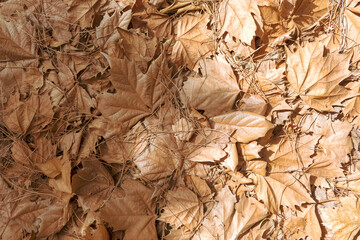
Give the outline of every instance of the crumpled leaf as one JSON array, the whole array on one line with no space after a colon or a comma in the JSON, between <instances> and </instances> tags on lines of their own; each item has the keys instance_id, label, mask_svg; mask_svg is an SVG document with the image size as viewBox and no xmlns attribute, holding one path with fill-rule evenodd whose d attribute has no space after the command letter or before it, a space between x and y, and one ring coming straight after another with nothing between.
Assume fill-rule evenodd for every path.
<instances>
[{"instance_id":1,"label":"crumpled leaf","mask_svg":"<svg viewBox=\"0 0 360 240\"><path fill-rule=\"evenodd\" d=\"M55 201L48 199L37 201L32 201L28 198L26 198L21 201L14 201L14 202L7 200L0 204L0 237L3 239L23 239L23 231L29 233L33 231L37 233L37 237L41 238L42 237L51 235L60 231L67 222L69 218L69 212L68 203L60 201Z\"/></svg>"}]
</instances>

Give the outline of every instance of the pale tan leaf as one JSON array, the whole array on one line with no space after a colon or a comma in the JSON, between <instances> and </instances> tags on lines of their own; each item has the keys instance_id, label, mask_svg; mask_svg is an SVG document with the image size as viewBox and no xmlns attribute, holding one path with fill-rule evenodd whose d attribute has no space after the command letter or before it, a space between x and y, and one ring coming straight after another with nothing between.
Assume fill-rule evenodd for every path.
<instances>
[{"instance_id":1,"label":"pale tan leaf","mask_svg":"<svg viewBox=\"0 0 360 240\"><path fill-rule=\"evenodd\" d=\"M215 204L209 213L205 218L202 223L202 225L199 229L195 234L193 238L195 240L207 239L212 240L222 240L226 239L226 233L227 229L230 225L234 211L234 207L236 202L236 197L233 195L228 186L226 186L220 190L215 198L216 202Z\"/></svg>"},{"instance_id":2,"label":"pale tan leaf","mask_svg":"<svg viewBox=\"0 0 360 240\"><path fill-rule=\"evenodd\" d=\"M263 116L256 114L248 112L237 111L235 112L228 113L209 118L212 124L212 125L216 130L221 131L226 131L233 135L231 136L235 141L245 143L252 141L264 136L269 130L273 128L273 124L265 119Z\"/></svg>"},{"instance_id":3,"label":"pale tan leaf","mask_svg":"<svg viewBox=\"0 0 360 240\"><path fill-rule=\"evenodd\" d=\"M270 157L271 164L275 171L282 170L282 171L291 170L296 170L303 169L309 166L313 161L311 157L315 151L315 147L318 142L320 135L303 135L297 137L293 139L286 138L282 139L279 145L273 145L268 148L274 153Z\"/></svg>"},{"instance_id":4,"label":"pale tan leaf","mask_svg":"<svg viewBox=\"0 0 360 240\"><path fill-rule=\"evenodd\" d=\"M68 154L65 153L62 158L60 163L61 169L61 175L57 176L53 179L49 179L49 186L53 187L56 191L63 192L71 194L73 191L72 192L71 177L71 169L72 169L70 160Z\"/></svg>"},{"instance_id":5,"label":"pale tan leaf","mask_svg":"<svg viewBox=\"0 0 360 240\"><path fill-rule=\"evenodd\" d=\"M239 163L239 158L237 149L236 144L237 143L229 143L226 148L225 151L227 154L227 156L222 164L223 165L227 168L235 172L237 167Z\"/></svg>"},{"instance_id":6,"label":"pale tan leaf","mask_svg":"<svg viewBox=\"0 0 360 240\"><path fill-rule=\"evenodd\" d=\"M316 41L311 43L306 43L303 47L299 47L297 51L293 53L287 49L287 78L293 88L310 106L322 111L333 111L332 105L339 102L339 100L344 99L346 93L343 87L338 85L341 81L350 76L350 72L348 69L348 65L351 54L340 54L336 52L328 52L323 43Z\"/></svg>"},{"instance_id":7,"label":"pale tan leaf","mask_svg":"<svg viewBox=\"0 0 360 240\"><path fill-rule=\"evenodd\" d=\"M256 1L246 0L226 0L221 2L220 6L219 13L220 34L227 32L230 36L238 38L243 42L251 46L254 38L256 30L262 30L262 20L260 16L260 11L257 6Z\"/></svg>"},{"instance_id":8,"label":"pale tan leaf","mask_svg":"<svg viewBox=\"0 0 360 240\"><path fill-rule=\"evenodd\" d=\"M214 59L205 59L204 61L200 61L200 67L203 77L189 77L182 88L184 101L187 99L190 105L196 109L205 110L205 115L212 116L231 110L240 91L236 78L230 65L225 58L218 54ZM220 72L219 69L223 69Z\"/></svg>"},{"instance_id":9,"label":"pale tan leaf","mask_svg":"<svg viewBox=\"0 0 360 240\"><path fill-rule=\"evenodd\" d=\"M334 162L337 166L341 166L341 163L345 163L349 161L348 155L353 148L351 137L349 135L353 127L350 123L346 122L334 121L336 122L327 121L322 127L322 132L323 138L319 140L319 144L323 149L324 154L327 160Z\"/></svg>"},{"instance_id":10,"label":"pale tan leaf","mask_svg":"<svg viewBox=\"0 0 360 240\"><path fill-rule=\"evenodd\" d=\"M260 145L255 141L254 141L247 144L243 144L239 143L237 145L240 150L240 155L243 160L248 161L261 158L259 154L259 152L264 148Z\"/></svg>"},{"instance_id":11,"label":"pale tan leaf","mask_svg":"<svg viewBox=\"0 0 360 240\"><path fill-rule=\"evenodd\" d=\"M193 69L201 58L203 58L215 49L213 35L212 31L208 30L206 26L208 22L209 14L196 15L186 14L184 17L180 18L176 25L174 33L176 34L176 41L172 51L171 59L175 64L179 66L183 65L187 65L189 69Z\"/></svg>"},{"instance_id":12,"label":"pale tan leaf","mask_svg":"<svg viewBox=\"0 0 360 240\"><path fill-rule=\"evenodd\" d=\"M255 191L259 200L262 200L271 213L278 213L281 205L288 206L295 210L295 206L300 206L304 203L313 203L314 201L311 197L308 190L304 186L303 184L289 173L273 173L268 176L262 176L254 174L250 175L250 178L252 178L256 185Z\"/></svg>"},{"instance_id":13,"label":"pale tan leaf","mask_svg":"<svg viewBox=\"0 0 360 240\"><path fill-rule=\"evenodd\" d=\"M342 177L345 175L344 174L341 168L335 164L332 160L327 159L327 155L321 155L318 157L316 157L314 163L310 165L306 172L309 173L314 176L328 178L338 177Z\"/></svg>"},{"instance_id":14,"label":"pale tan leaf","mask_svg":"<svg viewBox=\"0 0 360 240\"><path fill-rule=\"evenodd\" d=\"M360 220L359 202L358 198L352 197L340 197L340 201L342 206L334 209L330 208L321 208L320 211L323 220L323 224L329 231L333 233L333 238L331 239L338 240L347 240L354 239L360 229L359 218Z\"/></svg>"},{"instance_id":15,"label":"pale tan leaf","mask_svg":"<svg viewBox=\"0 0 360 240\"><path fill-rule=\"evenodd\" d=\"M110 199L106 203L104 207L100 210L101 218L113 228L113 231L124 230L125 232L124 240L143 239L145 235L147 239L157 239L157 235L155 225L156 216L155 213L155 203L154 205L151 199L153 191L137 181L130 180L126 180L121 184L121 188L125 191L125 196L116 194L117 190L112 194Z\"/></svg>"},{"instance_id":16,"label":"pale tan leaf","mask_svg":"<svg viewBox=\"0 0 360 240\"><path fill-rule=\"evenodd\" d=\"M118 28L125 29L127 29L131 19L131 14L132 14L131 10L129 10L121 14L117 11L114 12L111 16L107 13L106 12L100 24L96 29L96 44L102 48L104 48L109 38L113 37L114 34L118 34L119 33L115 30Z\"/></svg>"},{"instance_id":17,"label":"pale tan leaf","mask_svg":"<svg viewBox=\"0 0 360 240\"><path fill-rule=\"evenodd\" d=\"M202 197L206 197L210 195L212 191L211 190L205 180L204 180L197 176L191 175L185 177L185 181L188 188L194 192L199 196Z\"/></svg>"},{"instance_id":18,"label":"pale tan leaf","mask_svg":"<svg viewBox=\"0 0 360 240\"><path fill-rule=\"evenodd\" d=\"M244 194L239 197L239 202L235 204L235 213L229 226L227 230L226 239L236 240L239 236L247 231L255 224L268 216L267 210L265 206L254 198L247 198Z\"/></svg>"},{"instance_id":19,"label":"pale tan leaf","mask_svg":"<svg viewBox=\"0 0 360 240\"><path fill-rule=\"evenodd\" d=\"M159 136L154 139L149 141L149 146L140 154L135 158L134 162L138 168L140 173L137 175L145 180L155 180L169 176L179 167L180 161L180 156L175 152L171 151L170 143L175 141L170 136L166 136L162 137Z\"/></svg>"},{"instance_id":20,"label":"pale tan leaf","mask_svg":"<svg viewBox=\"0 0 360 240\"><path fill-rule=\"evenodd\" d=\"M187 228L190 229L194 228L203 218L203 206L196 195L192 191L184 187L180 187L175 190L171 190L167 192L166 196L167 204L164 208L158 220L166 222L178 228L183 225Z\"/></svg>"}]
</instances>

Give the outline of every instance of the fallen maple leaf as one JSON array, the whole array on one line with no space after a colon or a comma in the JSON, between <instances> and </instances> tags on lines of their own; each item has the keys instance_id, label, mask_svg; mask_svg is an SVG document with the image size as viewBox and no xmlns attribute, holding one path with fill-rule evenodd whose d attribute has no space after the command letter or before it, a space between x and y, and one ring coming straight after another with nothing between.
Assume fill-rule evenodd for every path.
<instances>
[{"instance_id":1,"label":"fallen maple leaf","mask_svg":"<svg viewBox=\"0 0 360 240\"><path fill-rule=\"evenodd\" d=\"M304 187L302 183L290 174L288 173L273 173L268 176L263 176L255 174L251 174L250 177L255 182L256 186L255 191L259 200L262 200L271 213L278 213L281 205L284 205L295 209L295 206L300 206L304 203L313 203L314 201L311 197L308 190Z\"/></svg>"},{"instance_id":2,"label":"fallen maple leaf","mask_svg":"<svg viewBox=\"0 0 360 240\"><path fill-rule=\"evenodd\" d=\"M260 12L256 3L256 1L246 0L241 1L237 0L226 0L221 2L219 12L219 22L220 34L227 32L233 37L239 38L243 42L251 46L256 32L257 30L261 32L262 30L262 20L260 16Z\"/></svg>"},{"instance_id":3,"label":"fallen maple leaf","mask_svg":"<svg viewBox=\"0 0 360 240\"><path fill-rule=\"evenodd\" d=\"M342 206L334 209L330 208L321 208L320 211L324 225L328 230L334 234L332 239L337 240L347 240L354 239L360 229L359 218L360 218L359 213L359 202L358 198L352 197L339 197Z\"/></svg>"},{"instance_id":4,"label":"fallen maple leaf","mask_svg":"<svg viewBox=\"0 0 360 240\"><path fill-rule=\"evenodd\" d=\"M79 170L77 174L72 177L72 188L74 193L78 196L78 200L79 204L85 211L91 209L89 210L95 211L99 209L107 200L114 189L114 181L111 175L99 161L95 159L83 159L83 168Z\"/></svg>"},{"instance_id":5,"label":"fallen maple leaf","mask_svg":"<svg viewBox=\"0 0 360 240\"><path fill-rule=\"evenodd\" d=\"M328 53L323 43L317 41L310 43L306 43L303 47L299 47L297 51L293 53L290 50L286 49L287 59L287 78L290 84L297 93L312 107L318 110L325 111L333 111L332 105L338 103L349 95L343 86L337 85L346 78L350 76L350 72L348 69L348 65L351 54L341 54L334 52Z\"/></svg>"},{"instance_id":6,"label":"fallen maple leaf","mask_svg":"<svg viewBox=\"0 0 360 240\"><path fill-rule=\"evenodd\" d=\"M230 65L223 56L217 56L213 59L206 59L199 63L203 77L189 77L182 88L184 101L188 100L189 104L196 109L205 110L205 115L212 116L231 110L235 103L237 97L240 91L235 75ZM219 69L223 69L220 72Z\"/></svg>"},{"instance_id":7,"label":"fallen maple leaf","mask_svg":"<svg viewBox=\"0 0 360 240\"><path fill-rule=\"evenodd\" d=\"M196 195L192 191L184 187L180 187L175 190L168 191L165 197L167 203L162 212L158 220L166 222L178 228L183 225L188 229L192 229L202 220L203 216L203 206Z\"/></svg>"},{"instance_id":8,"label":"fallen maple leaf","mask_svg":"<svg viewBox=\"0 0 360 240\"><path fill-rule=\"evenodd\" d=\"M152 190L148 188L138 181L130 180L126 180L121 184L121 188L125 191L125 196L116 194L116 190L111 196L111 197L100 211L101 218L111 226L116 231L121 230L125 231L124 240L137 239L157 239L155 224L156 216L154 212L155 210L155 206L151 200Z\"/></svg>"},{"instance_id":9,"label":"fallen maple leaf","mask_svg":"<svg viewBox=\"0 0 360 240\"><path fill-rule=\"evenodd\" d=\"M209 16L208 14L196 15L190 15L188 14L178 20L174 32L176 35L176 41L172 50L171 60L178 66L187 65L189 69L194 69L196 65L200 59L205 57L215 50L213 35L212 31L208 30L206 26L208 22Z\"/></svg>"}]
</instances>

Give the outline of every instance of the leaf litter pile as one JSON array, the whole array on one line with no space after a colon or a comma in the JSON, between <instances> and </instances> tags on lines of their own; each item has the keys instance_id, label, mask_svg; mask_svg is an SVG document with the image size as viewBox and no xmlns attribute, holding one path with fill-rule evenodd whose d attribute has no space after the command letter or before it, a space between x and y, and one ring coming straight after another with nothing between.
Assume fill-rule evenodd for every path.
<instances>
[{"instance_id":1,"label":"leaf litter pile","mask_svg":"<svg viewBox=\"0 0 360 240\"><path fill-rule=\"evenodd\" d=\"M260 239L357 239L360 228L360 0L210 0L206 1L184 0L167 1L163 0L43 0L1 0L0 8L0 239L100 239L191 239L195 240Z\"/></svg>"}]
</instances>

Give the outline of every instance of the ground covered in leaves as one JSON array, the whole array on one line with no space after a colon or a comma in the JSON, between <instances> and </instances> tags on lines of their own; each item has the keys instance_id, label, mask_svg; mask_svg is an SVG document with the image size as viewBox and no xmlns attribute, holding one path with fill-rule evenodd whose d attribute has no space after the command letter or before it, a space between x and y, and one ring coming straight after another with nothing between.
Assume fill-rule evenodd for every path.
<instances>
[{"instance_id":1,"label":"ground covered in leaves","mask_svg":"<svg viewBox=\"0 0 360 240\"><path fill-rule=\"evenodd\" d=\"M151 239L235 240L240 239L356 239L360 228L360 148L360 0L174 0L26 0L0 0L0 239L55 239L60 240L83 239Z\"/></svg>"}]
</instances>

